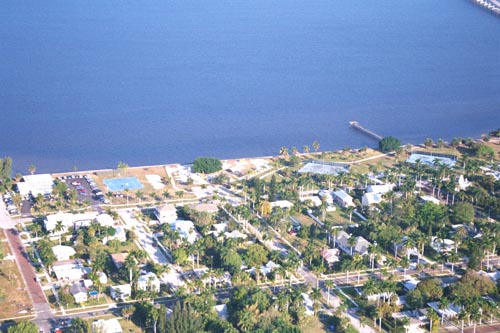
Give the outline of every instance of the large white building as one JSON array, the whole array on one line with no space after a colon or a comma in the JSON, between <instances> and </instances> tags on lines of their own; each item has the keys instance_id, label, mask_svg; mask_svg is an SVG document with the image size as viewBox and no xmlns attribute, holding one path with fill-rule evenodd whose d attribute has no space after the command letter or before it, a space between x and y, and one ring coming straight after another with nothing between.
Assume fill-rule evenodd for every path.
<instances>
[{"instance_id":1,"label":"large white building","mask_svg":"<svg viewBox=\"0 0 500 333\"><path fill-rule=\"evenodd\" d=\"M45 217L44 221L44 226L47 232L54 232L59 221L60 223L61 221L62 229L59 233L63 233L72 227L75 231L81 227L90 225L91 222L94 221L97 216L97 212L90 212L75 214L60 212Z\"/></svg>"},{"instance_id":2,"label":"large white building","mask_svg":"<svg viewBox=\"0 0 500 333\"><path fill-rule=\"evenodd\" d=\"M37 175L29 175L23 176L21 182L17 183L17 187L19 192L22 196L26 196L30 194L36 196L40 194L43 195L47 194L51 194L53 189L54 181L50 174L41 174Z\"/></svg>"}]
</instances>

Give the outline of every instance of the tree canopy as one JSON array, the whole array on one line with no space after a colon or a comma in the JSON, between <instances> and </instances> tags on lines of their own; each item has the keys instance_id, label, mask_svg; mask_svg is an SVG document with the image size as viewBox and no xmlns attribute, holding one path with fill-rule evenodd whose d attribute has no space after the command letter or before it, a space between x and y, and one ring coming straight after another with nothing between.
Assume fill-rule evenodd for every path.
<instances>
[{"instance_id":1,"label":"tree canopy","mask_svg":"<svg viewBox=\"0 0 500 333\"><path fill-rule=\"evenodd\" d=\"M222 164L220 160L215 158L203 157L199 157L194 160L193 171L197 173L202 173L207 174L216 172L221 170L222 168Z\"/></svg>"},{"instance_id":2,"label":"tree canopy","mask_svg":"<svg viewBox=\"0 0 500 333\"><path fill-rule=\"evenodd\" d=\"M401 144L400 140L391 136L387 137L385 137L381 140L379 142L379 149L383 152L387 152L392 151L398 149L401 145Z\"/></svg>"},{"instance_id":3,"label":"tree canopy","mask_svg":"<svg viewBox=\"0 0 500 333\"><path fill-rule=\"evenodd\" d=\"M10 333L37 333L38 331L38 327L33 323L29 321L25 320L24 320L14 325L9 327L7 332Z\"/></svg>"}]
</instances>

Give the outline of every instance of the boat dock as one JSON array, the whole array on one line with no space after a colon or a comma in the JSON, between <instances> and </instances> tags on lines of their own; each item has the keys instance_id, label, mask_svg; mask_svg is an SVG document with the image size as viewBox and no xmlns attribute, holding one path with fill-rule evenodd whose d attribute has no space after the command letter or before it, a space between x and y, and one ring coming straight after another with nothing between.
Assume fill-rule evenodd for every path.
<instances>
[{"instance_id":1,"label":"boat dock","mask_svg":"<svg viewBox=\"0 0 500 333\"><path fill-rule=\"evenodd\" d=\"M378 141L382 140L383 138L383 137L374 132L369 130L361 125L356 121L350 121L349 123L351 127L365 134Z\"/></svg>"},{"instance_id":2,"label":"boat dock","mask_svg":"<svg viewBox=\"0 0 500 333\"><path fill-rule=\"evenodd\" d=\"M500 1L496 0L470 0L474 3L492 12L497 15L500 15Z\"/></svg>"}]
</instances>

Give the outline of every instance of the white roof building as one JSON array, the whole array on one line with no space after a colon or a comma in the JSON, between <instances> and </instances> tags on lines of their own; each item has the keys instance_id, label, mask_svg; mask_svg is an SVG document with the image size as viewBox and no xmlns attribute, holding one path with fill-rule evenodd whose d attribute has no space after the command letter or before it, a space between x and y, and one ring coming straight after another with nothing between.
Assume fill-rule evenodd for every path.
<instances>
[{"instance_id":1,"label":"white roof building","mask_svg":"<svg viewBox=\"0 0 500 333\"><path fill-rule=\"evenodd\" d=\"M49 232L54 232L59 221L62 223L63 230L59 233L65 233L69 228L73 228L76 230L83 226L87 226L97 217L97 212L90 212L75 214L59 212L58 213L46 216L44 220L44 225L45 229Z\"/></svg>"},{"instance_id":2,"label":"white roof building","mask_svg":"<svg viewBox=\"0 0 500 333\"><path fill-rule=\"evenodd\" d=\"M184 220L178 220L171 224L171 228L174 230L178 231L180 236L186 240L188 242L192 244L199 238L199 235L195 228L195 227L192 221Z\"/></svg>"},{"instance_id":3,"label":"white roof building","mask_svg":"<svg viewBox=\"0 0 500 333\"><path fill-rule=\"evenodd\" d=\"M123 299L121 300L123 300L131 296L131 285L129 284L124 284L122 285L111 286L110 289L110 296L115 300Z\"/></svg>"},{"instance_id":4,"label":"white roof building","mask_svg":"<svg viewBox=\"0 0 500 333\"><path fill-rule=\"evenodd\" d=\"M377 204L383 201L382 195L378 193L372 192L366 192L362 197L362 205L364 206L368 206L372 205Z\"/></svg>"},{"instance_id":5,"label":"white roof building","mask_svg":"<svg viewBox=\"0 0 500 333\"><path fill-rule=\"evenodd\" d=\"M96 222L103 226L112 226L116 223L115 222L112 216L108 214L104 213L103 213L96 216L95 219Z\"/></svg>"},{"instance_id":6,"label":"white roof building","mask_svg":"<svg viewBox=\"0 0 500 333\"><path fill-rule=\"evenodd\" d=\"M431 237L431 247L435 250L439 252L449 252L453 250L455 246L455 244L453 240L449 239L440 239L436 237Z\"/></svg>"},{"instance_id":7,"label":"white roof building","mask_svg":"<svg viewBox=\"0 0 500 333\"><path fill-rule=\"evenodd\" d=\"M156 274L152 272L148 272L148 273L139 277L137 283L137 289L139 290L150 291L159 292L160 290L160 281L156 275Z\"/></svg>"},{"instance_id":8,"label":"white roof building","mask_svg":"<svg viewBox=\"0 0 500 333\"><path fill-rule=\"evenodd\" d=\"M194 210L198 212L203 212L211 214L216 213L218 212L218 208L217 205L208 203L198 203L200 204L195 204L188 206L193 210Z\"/></svg>"},{"instance_id":9,"label":"white roof building","mask_svg":"<svg viewBox=\"0 0 500 333\"><path fill-rule=\"evenodd\" d=\"M352 246L352 254L357 253L363 255L368 254L368 249L371 244L365 239L361 236L357 236L354 243ZM351 255L351 245L349 244L349 240L352 236L343 231L340 231L337 237L337 244L341 250L347 254Z\"/></svg>"},{"instance_id":10,"label":"white roof building","mask_svg":"<svg viewBox=\"0 0 500 333\"><path fill-rule=\"evenodd\" d=\"M313 316L314 314L313 302L309 295L305 293L302 293L303 301L303 303L305 307L305 314L308 316Z\"/></svg>"},{"instance_id":11,"label":"white roof building","mask_svg":"<svg viewBox=\"0 0 500 333\"><path fill-rule=\"evenodd\" d=\"M342 207L346 207L355 206L353 202L353 199L349 194L342 190L332 192L332 197L335 203L336 203Z\"/></svg>"},{"instance_id":12,"label":"white roof building","mask_svg":"<svg viewBox=\"0 0 500 333\"><path fill-rule=\"evenodd\" d=\"M308 196L306 197L301 197L298 199L302 202L311 201L312 205L316 207L320 206L322 202L320 198L317 196ZM330 195L331 203L333 203L333 198L332 200Z\"/></svg>"},{"instance_id":13,"label":"white roof building","mask_svg":"<svg viewBox=\"0 0 500 333\"><path fill-rule=\"evenodd\" d=\"M166 205L159 206L154 209L154 213L159 221L161 222L159 223L171 223L177 220L177 210L175 206L171 204L164 204Z\"/></svg>"},{"instance_id":14,"label":"white roof building","mask_svg":"<svg viewBox=\"0 0 500 333\"><path fill-rule=\"evenodd\" d=\"M326 248L328 249L324 249L321 253L322 258L330 265L331 265L334 263L339 261L339 250L337 249L330 249Z\"/></svg>"},{"instance_id":15,"label":"white roof building","mask_svg":"<svg viewBox=\"0 0 500 333\"><path fill-rule=\"evenodd\" d=\"M118 240L119 242L123 242L127 241L127 236L126 231L123 227L119 226L118 226L114 228L115 230L115 234L111 236L107 236L103 238L102 242L105 244L111 240Z\"/></svg>"},{"instance_id":16,"label":"white roof building","mask_svg":"<svg viewBox=\"0 0 500 333\"><path fill-rule=\"evenodd\" d=\"M424 202L431 202L437 205L441 204L440 203L440 201L436 198L432 196L428 195L423 195L419 198Z\"/></svg>"},{"instance_id":17,"label":"white roof building","mask_svg":"<svg viewBox=\"0 0 500 333\"><path fill-rule=\"evenodd\" d=\"M102 319L96 320L92 323L92 326L93 332L100 333L123 333L123 330L117 318L113 318L106 320Z\"/></svg>"},{"instance_id":18,"label":"white roof building","mask_svg":"<svg viewBox=\"0 0 500 333\"><path fill-rule=\"evenodd\" d=\"M82 303L87 301L88 300L87 289L82 285L78 282L76 282L71 286L70 291L75 300L75 303Z\"/></svg>"},{"instance_id":19,"label":"white roof building","mask_svg":"<svg viewBox=\"0 0 500 333\"><path fill-rule=\"evenodd\" d=\"M247 235L236 230L231 231L233 232L225 232L224 234L226 238L241 239L246 239L248 237Z\"/></svg>"},{"instance_id":20,"label":"white roof building","mask_svg":"<svg viewBox=\"0 0 500 333\"><path fill-rule=\"evenodd\" d=\"M293 207L293 203L287 200L277 200L279 201L271 202L270 204L272 208L277 207L279 207L283 209L291 209L289 208Z\"/></svg>"},{"instance_id":21,"label":"white roof building","mask_svg":"<svg viewBox=\"0 0 500 333\"><path fill-rule=\"evenodd\" d=\"M465 190L466 189L471 186L471 183L462 175L460 175L458 179L457 185L455 189L457 191Z\"/></svg>"},{"instance_id":22,"label":"white roof building","mask_svg":"<svg viewBox=\"0 0 500 333\"><path fill-rule=\"evenodd\" d=\"M394 188L394 184L385 184L383 185L371 185L367 186L366 191L366 192L370 193L374 193L383 194L390 192Z\"/></svg>"},{"instance_id":23,"label":"white roof building","mask_svg":"<svg viewBox=\"0 0 500 333\"><path fill-rule=\"evenodd\" d=\"M83 266L83 261L79 259L71 259L73 260L68 260L56 262L52 263L52 270L56 276L58 280L65 280L70 281L81 280L87 273L91 272L91 268Z\"/></svg>"},{"instance_id":24,"label":"white roof building","mask_svg":"<svg viewBox=\"0 0 500 333\"><path fill-rule=\"evenodd\" d=\"M57 245L52 247L52 250L55 256L57 261L62 261L69 260L71 256L75 255L76 251L71 247L69 246Z\"/></svg>"},{"instance_id":25,"label":"white roof building","mask_svg":"<svg viewBox=\"0 0 500 333\"><path fill-rule=\"evenodd\" d=\"M16 184L18 188L20 195L25 196L31 194L36 197L39 194L45 195L46 194L51 194L52 192L54 182L52 176L49 174L40 174L38 175L29 175L23 176L22 181Z\"/></svg>"}]
</instances>

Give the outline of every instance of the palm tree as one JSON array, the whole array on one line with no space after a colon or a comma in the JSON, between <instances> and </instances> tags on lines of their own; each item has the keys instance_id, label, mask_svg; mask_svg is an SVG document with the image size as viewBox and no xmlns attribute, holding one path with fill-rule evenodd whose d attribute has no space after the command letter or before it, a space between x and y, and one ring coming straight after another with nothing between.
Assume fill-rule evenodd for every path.
<instances>
[{"instance_id":1,"label":"palm tree","mask_svg":"<svg viewBox=\"0 0 500 333\"><path fill-rule=\"evenodd\" d=\"M177 197L181 200L181 204L183 201L184 191L180 190L175 192Z\"/></svg>"},{"instance_id":2,"label":"palm tree","mask_svg":"<svg viewBox=\"0 0 500 333\"><path fill-rule=\"evenodd\" d=\"M324 284L327 289L327 304L330 305L330 290L336 287L333 281L331 280L326 280Z\"/></svg>"},{"instance_id":3,"label":"palm tree","mask_svg":"<svg viewBox=\"0 0 500 333\"><path fill-rule=\"evenodd\" d=\"M284 146L283 145L280 149L280 153L279 151L281 157L285 159L288 158L289 154L288 152L288 148Z\"/></svg>"},{"instance_id":4,"label":"palm tree","mask_svg":"<svg viewBox=\"0 0 500 333\"><path fill-rule=\"evenodd\" d=\"M38 233L42 230L41 225L37 223L33 223L31 227L31 231L35 233L35 238L38 238Z\"/></svg>"},{"instance_id":5,"label":"palm tree","mask_svg":"<svg viewBox=\"0 0 500 333\"><path fill-rule=\"evenodd\" d=\"M106 194L106 195L108 198L110 202L111 205L112 203L113 193L110 191L109 190Z\"/></svg>"},{"instance_id":6,"label":"palm tree","mask_svg":"<svg viewBox=\"0 0 500 333\"><path fill-rule=\"evenodd\" d=\"M314 141L312 145L312 146L316 153L319 149L320 147L320 145L318 141Z\"/></svg>"},{"instance_id":7,"label":"palm tree","mask_svg":"<svg viewBox=\"0 0 500 333\"><path fill-rule=\"evenodd\" d=\"M144 194L143 192L138 190L137 192L136 190L136 196L139 200L140 204L144 198Z\"/></svg>"},{"instance_id":8,"label":"palm tree","mask_svg":"<svg viewBox=\"0 0 500 333\"><path fill-rule=\"evenodd\" d=\"M124 263L125 268L128 269L129 273L129 281L132 285L133 279L133 272L137 267L137 262L133 254L134 253L130 253L125 260Z\"/></svg>"},{"instance_id":9,"label":"palm tree","mask_svg":"<svg viewBox=\"0 0 500 333\"><path fill-rule=\"evenodd\" d=\"M135 311L134 306L126 306L121 309L121 313L122 317L124 317L128 322L129 320L129 319Z\"/></svg>"},{"instance_id":10,"label":"palm tree","mask_svg":"<svg viewBox=\"0 0 500 333\"><path fill-rule=\"evenodd\" d=\"M358 285L360 281L360 272L364 266L363 262L363 258L360 254L356 253L355 253L352 258L352 268L357 271L357 276L358 282L357 281Z\"/></svg>"},{"instance_id":11,"label":"palm tree","mask_svg":"<svg viewBox=\"0 0 500 333\"><path fill-rule=\"evenodd\" d=\"M127 168L129 167L127 163L120 161L117 166L118 174L120 177L121 172L126 172Z\"/></svg>"},{"instance_id":12,"label":"palm tree","mask_svg":"<svg viewBox=\"0 0 500 333\"><path fill-rule=\"evenodd\" d=\"M350 254L352 257L353 253L353 249L356 244L356 238L352 236L350 236L347 241L349 246L350 246Z\"/></svg>"},{"instance_id":13,"label":"palm tree","mask_svg":"<svg viewBox=\"0 0 500 333\"><path fill-rule=\"evenodd\" d=\"M297 147L293 146L290 150L293 155L297 155L298 154L298 150Z\"/></svg>"},{"instance_id":14,"label":"palm tree","mask_svg":"<svg viewBox=\"0 0 500 333\"><path fill-rule=\"evenodd\" d=\"M311 297L314 303L313 304L313 308L315 309L315 313L317 313L317 309L316 311L317 306L320 306L320 302L319 302L321 298L321 290L318 288L313 288L311 292Z\"/></svg>"},{"instance_id":15,"label":"palm tree","mask_svg":"<svg viewBox=\"0 0 500 333\"><path fill-rule=\"evenodd\" d=\"M59 233L59 245L61 245L61 233L64 229L64 226L62 221L57 221L55 227L54 226L54 231L57 233Z\"/></svg>"},{"instance_id":16,"label":"palm tree","mask_svg":"<svg viewBox=\"0 0 500 333\"><path fill-rule=\"evenodd\" d=\"M433 323L438 322L439 320L439 316L437 312L432 308L430 308L427 314L428 320L429 318L429 322L430 328L429 326L429 331L432 332L433 327Z\"/></svg>"},{"instance_id":17,"label":"palm tree","mask_svg":"<svg viewBox=\"0 0 500 333\"><path fill-rule=\"evenodd\" d=\"M35 165L31 164L28 168L28 170L32 176L35 172L36 170L36 169Z\"/></svg>"},{"instance_id":18,"label":"palm tree","mask_svg":"<svg viewBox=\"0 0 500 333\"><path fill-rule=\"evenodd\" d=\"M400 265L403 267L404 273L405 276L406 274L406 270L409 268L410 264L410 258L409 260L408 256L403 257L400 261Z\"/></svg>"},{"instance_id":19,"label":"palm tree","mask_svg":"<svg viewBox=\"0 0 500 333\"><path fill-rule=\"evenodd\" d=\"M302 147L304 153L307 154L311 151L310 150L309 146L305 145Z\"/></svg>"},{"instance_id":20,"label":"palm tree","mask_svg":"<svg viewBox=\"0 0 500 333\"><path fill-rule=\"evenodd\" d=\"M443 325L444 320L444 316L445 310L449 307L450 303L450 301L445 297L442 297L438 303L438 306L441 311L441 325Z\"/></svg>"}]
</instances>

